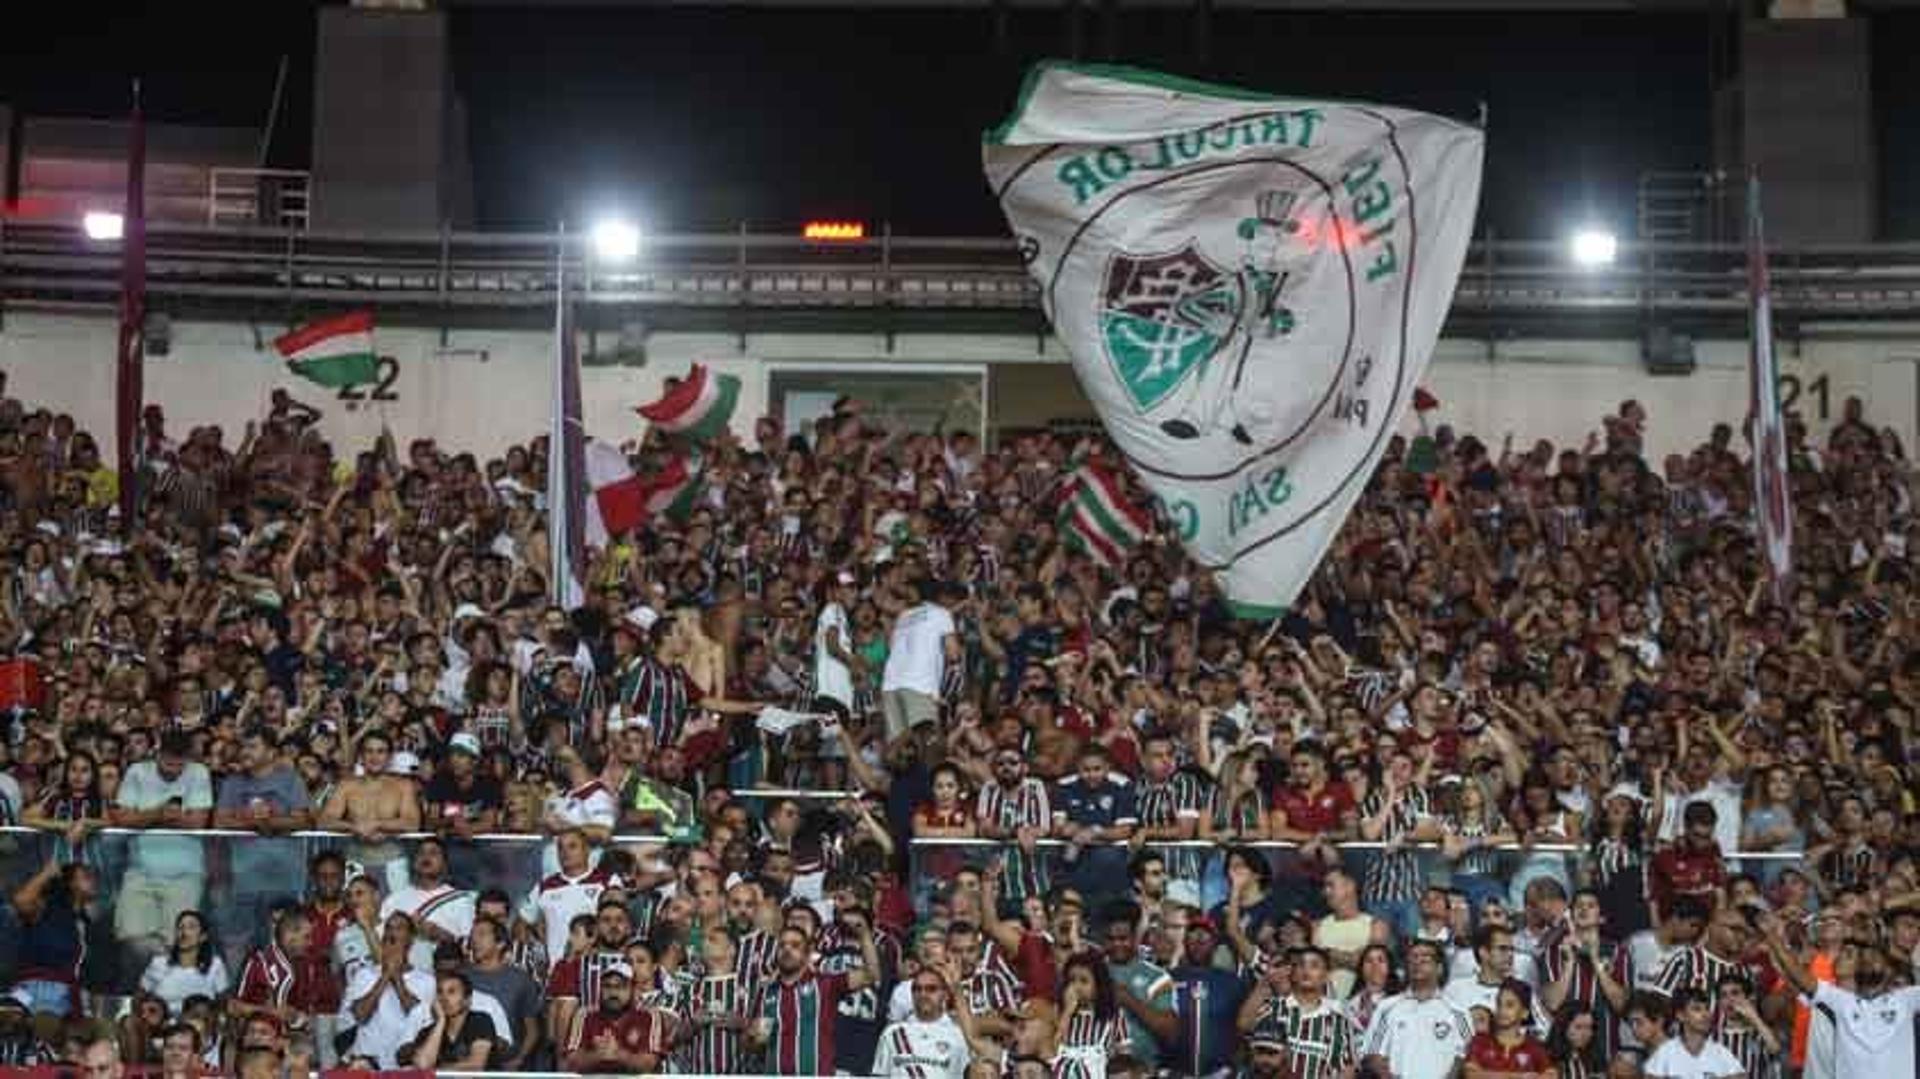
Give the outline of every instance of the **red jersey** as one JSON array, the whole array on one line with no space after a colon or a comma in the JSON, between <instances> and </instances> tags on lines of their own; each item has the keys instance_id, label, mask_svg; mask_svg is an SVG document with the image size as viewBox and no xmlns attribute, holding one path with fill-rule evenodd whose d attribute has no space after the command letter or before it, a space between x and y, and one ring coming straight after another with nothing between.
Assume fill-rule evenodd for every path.
<instances>
[{"instance_id":1,"label":"red jersey","mask_svg":"<svg viewBox=\"0 0 1920 1079\"><path fill-rule=\"evenodd\" d=\"M304 957L297 961L286 954L275 944L250 953L243 966L236 995L242 1003L257 1006L292 1009L309 1013L322 1011L315 1003L316 991L325 987L315 985L316 966ZM336 999L339 990L333 989Z\"/></svg>"},{"instance_id":2,"label":"red jersey","mask_svg":"<svg viewBox=\"0 0 1920 1079\"><path fill-rule=\"evenodd\" d=\"M1019 947L1012 957L1009 965L1024 988L1026 998L1051 1000L1055 998L1057 977L1051 942L1041 934L1026 932L1021 935Z\"/></svg>"},{"instance_id":3,"label":"red jersey","mask_svg":"<svg viewBox=\"0 0 1920 1079\"><path fill-rule=\"evenodd\" d=\"M334 971L331 962L333 944L338 933L353 921L351 913L343 902L330 912L324 911L316 904L311 903L304 909L312 928L308 952L299 965L311 973L312 980L309 1004L315 1013L335 1013L342 1005L343 981Z\"/></svg>"},{"instance_id":4,"label":"red jersey","mask_svg":"<svg viewBox=\"0 0 1920 1079\"><path fill-rule=\"evenodd\" d=\"M1676 896L1693 895L1711 898L1724 884L1726 876L1725 864L1717 845L1705 850L1692 849L1683 843L1675 843L1659 851L1652 860L1647 873L1651 898L1663 915L1671 909L1671 903Z\"/></svg>"},{"instance_id":5,"label":"red jersey","mask_svg":"<svg viewBox=\"0 0 1920 1079\"><path fill-rule=\"evenodd\" d=\"M1283 785L1274 792L1272 802L1274 807L1285 811L1289 828L1314 833L1323 833L1338 827L1344 817L1356 811L1356 804L1349 788L1341 781L1329 781L1317 794L1310 796L1302 789Z\"/></svg>"},{"instance_id":6,"label":"red jersey","mask_svg":"<svg viewBox=\"0 0 1920 1079\"><path fill-rule=\"evenodd\" d=\"M1476 1034L1467 1047L1465 1060L1489 1071L1527 1073L1541 1072L1552 1066L1550 1056L1544 1044L1529 1036L1513 1047L1503 1046L1491 1033Z\"/></svg>"},{"instance_id":7,"label":"red jersey","mask_svg":"<svg viewBox=\"0 0 1920 1079\"><path fill-rule=\"evenodd\" d=\"M669 1043L669 1020L656 1010L645 1008L631 1008L612 1015L597 1007L583 1014L565 1048L568 1057L583 1049L591 1049L602 1035L610 1034L620 1050L626 1053L650 1053L657 1057L664 1055ZM628 1070L614 1062L588 1065L568 1059L568 1067L581 1067L588 1072L617 1073Z\"/></svg>"},{"instance_id":8,"label":"red jersey","mask_svg":"<svg viewBox=\"0 0 1920 1079\"><path fill-rule=\"evenodd\" d=\"M554 967L548 979L546 993L549 999L568 998L579 1000L581 1009L598 1011L601 992L600 985L602 972L614 963L626 963L626 957L621 952L596 950L564 959Z\"/></svg>"}]
</instances>

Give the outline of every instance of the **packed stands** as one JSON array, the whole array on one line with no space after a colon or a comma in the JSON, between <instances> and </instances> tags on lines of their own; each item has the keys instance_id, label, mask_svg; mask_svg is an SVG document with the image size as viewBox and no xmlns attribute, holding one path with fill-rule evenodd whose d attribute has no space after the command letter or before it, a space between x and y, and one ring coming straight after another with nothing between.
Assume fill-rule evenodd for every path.
<instances>
[{"instance_id":1,"label":"packed stands","mask_svg":"<svg viewBox=\"0 0 1920 1079\"><path fill-rule=\"evenodd\" d=\"M119 1061L167 1076L361 1066L499 1072L1068 1075L1444 1076L1462 1059L1495 1072L1638 1075L1645 1059L1710 1036L1756 1078L1804 1063L1815 1018L1799 998L1818 978L1866 995L1914 982L1920 920L1915 790L1915 517L1906 451L1852 402L1824 442L1793 431L1796 579L1777 603L1755 551L1746 442L1723 425L1685 456L1643 460L1645 427L1688 423L1629 400L1559 446L1446 429L1395 444L1303 600L1275 624L1235 621L1215 585L1162 530L1113 555L1069 539L1059 510L1094 466L1141 492L1097 441L1040 434L978 441L879 429L852 399L805 432L764 421L707 447L698 499L595 552L586 606L567 612L548 599L544 437L490 461L428 441L328 446L311 407L279 395L246 431L173 430L155 407L143 433L145 516L129 534L112 513L119 484L92 435L26 401L0 400L0 535L4 540L0 875L0 1066ZM668 456L653 434L632 449L643 474Z\"/></svg>"}]
</instances>

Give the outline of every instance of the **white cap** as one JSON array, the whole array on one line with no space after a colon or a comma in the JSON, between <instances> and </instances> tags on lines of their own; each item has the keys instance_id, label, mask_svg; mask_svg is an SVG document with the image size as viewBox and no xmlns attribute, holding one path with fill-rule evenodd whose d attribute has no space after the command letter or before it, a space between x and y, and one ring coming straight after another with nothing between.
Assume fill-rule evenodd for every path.
<instances>
[{"instance_id":1,"label":"white cap","mask_svg":"<svg viewBox=\"0 0 1920 1079\"><path fill-rule=\"evenodd\" d=\"M475 735L469 732L457 732L450 738L448 744L450 751L461 752L476 757L481 756L481 749L479 740Z\"/></svg>"},{"instance_id":2,"label":"white cap","mask_svg":"<svg viewBox=\"0 0 1920 1079\"><path fill-rule=\"evenodd\" d=\"M857 578L853 573L843 570L838 572L836 579L839 584L849 586L857 584Z\"/></svg>"},{"instance_id":3,"label":"white cap","mask_svg":"<svg viewBox=\"0 0 1920 1079\"><path fill-rule=\"evenodd\" d=\"M1615 798L1624 798L1642 804L1648 800L1637 784L1623 781L1615 784L1607 793L1603 801Z\"/></svg>"},{"instance_id":4,"label":"white cap","mask_svg":"<svg viewBox=\"0 0 1920 1079\"><path fill-rule=\"evenodd\" d=\"M642 605L629 610L623 618L626 623L644 632L649 632L659 620L660 614L650 606Z\"/></svg>"},{"instance_id":5,"label":"white cap","mask_svg":"<svg viewBox=\"0 0 1920 1079\"><path fill-rule=\"evenodd\" d=\"M456 623L468 618L477 618L484 617L485 611L475 603L461 603L453 613L452 621Z\"/></svg>"},{"instance_id":6,"label":"white cap","mask_svg":"<svg viewBox=\"0 0 1920 1079\"><path fill-rule=\"evenodd\" d=\"M393 754L387 769L387 774L410 776L417 776L420 771L420 761L416 754L410 751L402 750Z\"/></svg>"}]
</instances>

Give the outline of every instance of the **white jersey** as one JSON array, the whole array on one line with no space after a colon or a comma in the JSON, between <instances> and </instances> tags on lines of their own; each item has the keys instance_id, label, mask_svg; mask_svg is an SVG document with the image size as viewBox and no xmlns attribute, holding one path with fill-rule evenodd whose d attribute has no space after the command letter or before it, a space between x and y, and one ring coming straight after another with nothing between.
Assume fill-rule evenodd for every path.
<instances>
[{"instance_id":1,"label":"white jersey","mask_svg":"<svg viewBox=\"0 0 1920 1079\"><path fill-rule=\"evenodd\" d=\"M852 642L846 610L838 603L828 603L821 610L815 628L814 695L836 700L851 711L854 699L854 688L851 670L829 650L829 642L836 644L843 652L851 654Z\"/></svg>"},{"instance_id":2,"label":"white jersey","mask_svg":"<svg viewBox=\"0 0 1920 1079\"><path fill-rule=\"evenodd\" d=\"M1650 1057L1644 1067L1645 1074L1651 1079L1727 1079L1731 1077L1743 1077L1747 1074L1743 1065L1725 1045L1710 1038L1706 1039L1699 1054L1690 1052L1681 1037L1673 1037L1664 1042Z\"/></svg>"},{"instance_id":3,"label":"white jersey","mask_svg":"<svg viewBox=\"0 0 1920 1079\"><path fill-rule=\"evenodd\" d=\"M1832 1075L1843 1077L1883 1077L1907 1079L1916 1075L1915 1015L1920 1012L1920 987L1904 987L1866 1000L1831 983L1820 983L1809 1000L1816 1014L1829 1017L1833 1026Z\"/></svg>"},{"instance_id":4,"label":"white jersey","mask_svg":"<svg viewBox=\"0 0 1920 1079\"><path fill-rule=\"evenodd\" d=\"M1387 1059L1390 1074L1403 1079L1445 1079L1454 1073L1475 1031L1471 1014L1437 993L1424 999L1403 992L1379 1002L1362 1041L1360 1057L1379 1056Z\"/></svg>"},{"instance_id":5,"label":"white jersey","mask_svg":"<svg viewBox=\"0 0 1920 1079\"><path fill-rule=\"evenodd\" d=\"M394 913L404 913L412 918L418 931L421 922L429 922L457 941L464 941L471 933L477 898L476 893L443 884L430 889L411 886L395 890L381 905L380 918L383 925ZM415 969L429 971L433 969L435 942L417 931L409 959Z\"/></svg>"},{"instance_id":6,"label":"white jersey","mask_svg":"<svg viewBox=\"0 0 1920 1079\"><path fill-rule=\"evenodd\" d=\"M933 1022L925 1022L913 1017L888 1025L880 1036L872 1072L874 1076L919 1079L963 1079L971 1059L965 1036L950 1017L944 1015Z\"/></svg>"},{"instance_id":7,"label":"white jersey","mask_svg":"<svg viewBox=\"0 0 1920 1079\"><path fill-rule=\"evenodd\" d=\"M575 916L596 914L601 896L606 890L623 884L620 878L596 867L577 877L554 873L542 879L519 911L523 921L541 926L550 964L555 966L566 957L569 927Z\"/></svg>"}]
</instances>

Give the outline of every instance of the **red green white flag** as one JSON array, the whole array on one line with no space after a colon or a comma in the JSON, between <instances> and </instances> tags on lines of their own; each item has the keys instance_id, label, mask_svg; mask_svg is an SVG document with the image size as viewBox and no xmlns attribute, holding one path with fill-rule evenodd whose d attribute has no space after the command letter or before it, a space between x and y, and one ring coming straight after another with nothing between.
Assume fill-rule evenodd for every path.
<instances>
[{"instance_id":1,"label":"red green white flag","mask_svg":"<svg viewBox=\"0 0 1920 1079\"><path fill-rule=\"evenodd\" d=\"M585 472L591 495L586 506L585 540L590 547L605 547L610 539L637 530L654 517L682 518L691 511L700 489L698 460L685 455L676 455L659 471L645 477L634 472L626 455L616 447L591 440L585 446Z\"/></svg>"},{"instance_id":2,"label":"red green white flag","mask_svg":"<svg viewBox=\"0 0 1920 1079\"><path fill-rule=\"evenodd\" d=\"M1124 495L1117 477L1097 460L1087 459L1080 464L1073 475L1060 511L1058 524L1068 544L1084 552L1105 567L1120 565L1152 529L1151 516Z\"/></svg>"},{"instance_id":3,"label":"red green white flag","mask_svg":"<svg viewBox=\"0 0 1920 1079\"><path fill-rule=\"evenodd\" d=\"M377 381L377 358L373 343L373 316L371 311L361 310L307 325L277 338L273 344L292 372L321 386L336 388Z\"/></svg>"},{"instance_id":4,"label":"red green white flag","mask_svg":"<svg viewBox=\"0 0 1920 1079\"><path fill-rule=\"evenodd\" d=\"M741 384L738 376L716 375L704 365L695 363L685 378L672 386L661 399L637 409L640 415L664 432L682 435L695 440L711 439L727 428L738 401Z\"/></svg>"}]
</instances>

